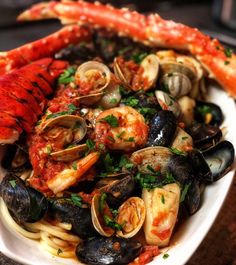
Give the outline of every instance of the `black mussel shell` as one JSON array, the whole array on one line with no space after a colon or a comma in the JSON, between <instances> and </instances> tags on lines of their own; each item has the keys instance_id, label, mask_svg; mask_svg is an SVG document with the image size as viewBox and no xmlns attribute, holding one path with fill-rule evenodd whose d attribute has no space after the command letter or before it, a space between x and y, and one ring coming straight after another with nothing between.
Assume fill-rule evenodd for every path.
<instances>
[{"instance_id":1,"label":"black mussel shell","mask_svg":"<svg viewBox=\"0 0 236 265\"><path fill-rule=\"evenodd\" d=\"M74 204L72 200L69 199L71 198L59 198L51 200L51 205L52 211L56 218L60 220L62 222L70 223L72 226L72 231L80 237L83 238L91 237L97 235L98 235L92 223L91 215L91 211L90 208L82 208Z\"/></svg>"},{"instance_id":2,"label":"black mussel shell","mask_svg":"<svg viewBox=\"0 0 236 265\"><path fill-rule=\"evenodd\" d=\"M161 108L155 96L149 96L145 93L141 91L142 92L138 92L133 96L139 101L138 106L141 108L152 108L157 110L155 111L161 110Z\"/></svg>"},{"instance_id":3,"label":"black mussel shell","mask_svg":"<svg viewBox=\"0 0 236 265\"><path fill-rule=\"evenodd\" d=\"M192 136L194 144L195 147L202 150L209 148L214 145L220 141L222 137L222 133L219 127L214 126L201 123L194 123L194 124L186 129L188 133Z\"/></svg>"},{"instance_id":4,"label":"black mussel shell","mask_svg":"<svg viewBox=\"0 0 236 265\"><path fill-rule=\"evenodd\" d=\"M202 153L198 150L194 149L194 150L189 151L187 155L189 162L192 166L194 170L195 174L200 181L205 182L212 182L212 174L210 169Z\"/></svg>"},{"instance_id":5,"label":"black mussel shell","mask_svg":"<svg viewBox=\"0 0 236 265\"><path fill-rule=\"evenodd\" d=\"M77 256L80 261L92 265L124 265L129 263L135 259L140 253L142 249L142 245L139 241L132 239L127 239L115 237L106 238L102 237L97 237L90 240L87 240L77 246L76 253Z\"/></svg>"},{"instance_id":6,"label":"black mussel shell","mask_svg":"<svg viewBox=\"0 0 236 265\"><path fill-rule=\"evenodd\" d=\"M193 166L191 165L186 157L182 155L173 155L170 159L170 160L167 167L167 171L171 173L176 180L177 181L182 185L189 183L196 178Z\"/></svg>"},{"instance_id":7,"label":"black mussel shell","mask_svg":"<svg viewBox=\"0 0 236 265\"><path fill-rule=\"evenodd\" d=\"M176 130L177 124L176 119L174 115L171 111L162 110L157 112L152 119L151 118L147 146L169 146L173 139Z\"/></svg>"},{"instance_id":8,"label":"black mussel shell","mask_svg":"<svg viewBox=\"0 0 236 265\"><path fill-rule=\"evenodd\" d=\"M19 222L35 222L41 219L45 214L48 208L48 202L46 198L43 194L36 190L30 187L25 185L25 182L18 177L12 174L7 174L4 178L0 186L0 195L3 199L8 208Z\"/></svg>"},{"instance_id":9,"label":"black mussel shell","mask_svg":"<svg viewBox=\"0 0 236 265\"><path fill-rule=\"evenodd\" d=\"M195 120L201 123L205 123L205 118L207 113L210 113L212 116L212 118L209 124L212 125L216 126L220 126L222 124L224 117L223 119L223 114L220 107L217 105L213 103L200 101L196 101L196 106L194 110L194 116Z\"/></svg>"},{"instance_id":10,"label":"black mussel shell","mask_svg":"<svg viewBox=\"0 0 236 265\"><path fill-rule=\"evenodd\" d=\"M201 192L199 182L198 180L193 180L190 184L190 185L188 189L186 197L184 203L186 207L189 214L191 215L197 212L200 207L201 199Z\"/></svg>"},{"instance_id":11,"label":"black mussel shell","mask_svg":"<svg viewBox=\"0 0 236 265\"><path fill-rule=\"evenodd\" d=\"M106 186L102 189L106 192L107 196L107 201L110 206L114 207L118 206L123 203L126 199L130 197L133 192L135 188L135 182L134 178L130 175L127 176L119 180L117 180Z\"/></svg>"},{"instance_id":12,"label":"black mussel shell","mask_svg":"<svg viewBox=\"0 0 236 265\"><path fill-rule=\"evenodd\" d=\"M212 181L216 181L225 175L231 168L234 161L235 153L235 151L233 145L228 141L222 141L220 143L204 152L203 151L203 155L206 161L209 166L212 173Z\"/></svg>"}]
</instances>

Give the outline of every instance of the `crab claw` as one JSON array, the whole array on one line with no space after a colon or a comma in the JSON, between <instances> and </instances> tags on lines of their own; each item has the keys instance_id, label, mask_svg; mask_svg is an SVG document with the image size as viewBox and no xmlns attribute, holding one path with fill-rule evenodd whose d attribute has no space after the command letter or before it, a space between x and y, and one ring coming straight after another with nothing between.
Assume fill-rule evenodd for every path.
<instances>
[{"instance_id":1,"label":"crab claw","mask_svg":"<svg viewBox=\"0 0 236 265\"><path fill-rule=\"evenodd\" d=\"M7 52L0 52L0 75L2 75L27 64L33 61L43 58L53 56L57 52L64 48L70 44L78 43L80 41L84 41L90 39L90 34L89 30L83 27L76 25L71 25L65 27L58 31L46 37L27 44L15 49L11 50Z\"/></svg>"},{"instance_id":2,"label":"crab claw","mask_svg":"<svg viewBox=\"0 0 236 265\"><path fill-rule=\"evenodd\" d=\"M75 2L66 1L60 2L55 2L51 1L50 3L40 3L35 5L30 9L22 13L18 18L20 20L33 20L53 18L59 18L64 24L75 23L90 25L96 28L102 27L116 32L120 35L124 35L129 37L136 41L142 42L149 46L168 47L189 51L195 57L199 60L208 72L210 77L216 79L225 89L231 96L236 97L236 57L231 51L229 52L216 40L211 40L210 37L203 34L196 29L168 20L162 19L158 14L154 14L146 16L127 9L118 9L108 5L103 5L98 2L90 3L81 1Z\"/></svg>"}]
</instances>

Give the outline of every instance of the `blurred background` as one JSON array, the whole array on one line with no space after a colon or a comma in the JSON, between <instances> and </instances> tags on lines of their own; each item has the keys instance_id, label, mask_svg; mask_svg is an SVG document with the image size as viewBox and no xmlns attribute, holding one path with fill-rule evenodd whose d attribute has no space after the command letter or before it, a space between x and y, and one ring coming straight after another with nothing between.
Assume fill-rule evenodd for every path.
<instances>
[{"instance_id":1,"label":"blurred background","mask_svg":"<svg viewBox=\"0 0 236 265\"><path fill-rule=\"evenodd\" d=\"M232 48L236 48L236 0L135 0L99 0L103 3L110 3L113 5L118 7L123 6L146 13L157 12L166 19L172 19L178 22L181 22L191 26L196 27L213 37L217 38L222 42ZM29 41L31 41L53 32L61 27L60 23L55 21L53 22L39 22L20 24L16 22L16 15L29 6L40 1L38 0L0 0L0 32L1 36L0 41L0 50L11 49Z\"/></svg>"}]
</instances>

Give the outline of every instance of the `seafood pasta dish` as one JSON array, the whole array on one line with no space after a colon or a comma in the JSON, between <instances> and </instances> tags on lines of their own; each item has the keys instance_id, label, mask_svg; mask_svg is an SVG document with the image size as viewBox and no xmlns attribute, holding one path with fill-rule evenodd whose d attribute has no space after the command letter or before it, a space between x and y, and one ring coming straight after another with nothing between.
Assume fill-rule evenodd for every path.
<instances>
[{"instance_id":1,"label":"seafood pasta dish","mask_svg":"<svg viewBox=\"0 0 236 265\"><path fill-rule=\"evenodd\" d=\"M7 52L0 52L0 91L1 97L0 142L5 151L1 163L5 175L0 183L1 210L12 230L30 239L39 241L43 249L53 255L63 258L73 258L79 262L92 265L105 264L146 264L162 252L162 248L170 245L173 235L181 222L201 209L203 192L210 185L224 176L232 167L235 155L233 145L225 139L225 133L221 126L224 119L221 108L213 102L206 101L210 79L215 79L232 97L236 97L236 60L232 50L225 48L216 40L212 40L197 30L171 21L164 20L156 14L145 16L139 13L98 3L76 2L52 2L38 4L18 16L19 21L59 18L63 24L71 24L44 38Z\"/></svg>"}]
</instances>

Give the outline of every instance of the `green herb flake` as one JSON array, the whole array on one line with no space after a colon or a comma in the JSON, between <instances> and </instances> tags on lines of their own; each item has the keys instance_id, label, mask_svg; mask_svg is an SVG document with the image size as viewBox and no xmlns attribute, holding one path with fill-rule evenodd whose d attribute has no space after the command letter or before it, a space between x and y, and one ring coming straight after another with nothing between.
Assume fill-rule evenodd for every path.
<instances>
[{"instance_id":1,"label":"green herb flake","mask_svg":"<svg viewBox=\"0 0 236 265\"><path fill-rule=\"evenodd\" d=\"M118 53L119 55L123 55L127 52L132 50L132 46L128 46L126 47L125 47L119 50Z\"/></svg>"},{"instance_id":2,"label":"green herb flake","mask_svg":"<svg viewBox=\"0 0 236 265\"><path fill-rule=\"evenodd\" d=\"M148 56L148 53L144 52L142 53L136 53L133 55L131 59L136 63L139 64L143 61L144 58Z\"/></svg>"},{"instance_id":3,"label":"green herb flake","mask_svg":"<svg viewBox=\"0 0 236 265\"><path fill-rule=\"evenodd\" d=\"M118 101L116 98L112 98L110 101L111 104L115 104L119 102Z\"/></svg>"},{"instance_id":4,"label":"green herb flake","mask_svg":"<svg viewBox=\"0 0 236 265\"><path fill-rule=\"evenodd\" d=\"M165 177L164 184L163 182L164 185L173 183L177 183L177 182L174 177L170 172L166 172Z\"/></svg>"},{"instance_id":5,"label":"green herb flake","mask_svg":"<svg viewBox=\"0 0 236 265\"><path fill-rule=\"evenodd\" d=\"M169 256L168 252L167 254L166 252L162 257L163 259L167 259Z\"/></svg>"},{"instance_id":6,"label":"green herb flake","mask_svg":"<svg viewBox=\"0 0 236 265\"><path fill-rule=\"evenodd\" d=\"M146 168L151 172L153 173L157 173L156 172L153 168L153 167L149 165L148 164Z\"/></svg>"},{"instance_id":7,"label":"green herb flake","mask_svg":"<svg viewBox=\"0 0 236 265\"><path fill-rule=\"evenodd\" d=\"M71 195L71 200L73 203L75 205L79 207L82 207L82 197L77 194L73 193Z\"/></svg>"},{"instance_id":8,"label":"green herb flake","mask_svg":"<svg viewBox=\"0 0 236 265\"><path fill-rule=\"evenodd\" d=\"M109 141L115 143L115 140L112 136L108 135L107 138Z\"/></svg>"},{"instance_id":9,"label":"green herb flake","mask_svg":"<svg viewBox=\"0 0 236 265\"><path fill-rule=\"evenodd\" d=\"M16 185L16 180L10 180L9 182L13 189L14 188L15 188L17 184Z\"/></svg>"},{"instance_id":10,"label":"green herb flake","mask_svg":"<svg viewBox=\"0 0 236 265\"><path fill-rule=\"evenodd\" d=\"M180 198L180 202L183 202L184 201L188 191L191 184L189 183L190 184L185 184L183 189L182 189Z\"/></svg>"},{"instance_id":11,"label":"green herb flake","mask_svg":"<svg viewBox=\"0 0 236 265\"><path fill-rule=\"evenodd\" d=\"M89 150L93 150L95 147L95 142L93 140L89 139L87 139L86 142L86 144Z\"/></svg>"},{"instance_id":12,"label":"green herb flake","mask_svg":"<svg viewBox=\"0 0 236 265\"><path fill-rule=\"evenodd\" d=\"M99 205L99 209L100 213L102 213L104 209L107 197L107 194L106 193L102 193L100 199Z\"/></svg>"},{"instance_id":13,"label":"green herb flake","mask_svg":"<svg viewBox=\"0 0 236 265\"><path fill-rule=\"evenodd\" d=\"M72 167L74 170L77 170L77 166L76 162L73 162Z\"/></svg>"},{"instance_id":14,"label":"green herb flake","mask_svg":"<svg viewBox=\"0 0 236 265\"><path fill-rule=\"evenodd\" d=\"M134 137L130 137L127 139L125 139L125 142L134 142L135 140L135 138Z\"/></svg>"},{"instance_id":15,"label":"green herb flake","mask_svg":"<svg viewBox=\"0 0 236 265\"><path fill-rule=\"evenodd\" d=\"M104 215L103 217L106 225L109 227L110 227L119 231L122 230L122 226L113 220L107 215Z\"/></svg>"},{"instance_id":16,"label":"green herb flake","mask_svg":"<svg viewBox=\"0 0 236 265\"><path fill-rule=\"evenodd\" d=\"M171 147L169 148L171 152L177 155L185 155L185 153L178 149L173 147Z\"/></svg>"},{"instance_id":17,"label":"green herb flake","mask_svg":"<svg viewBox=\"0 0 236 265\"><path fill-rule=\"evenodd\" d=\"M60 248L57 250L57 255L59 256L62 252L63 254L63 250L60 249Z\"/></svg>"},{"instance_id":18,"label":"green herb flake","mask_svg":"<svg viewBox=\"0 0 236 265\"><path fill-rule=\"evenodd\" d=\"M107 117L101 119L100 121L106 121L110 126L114 128L114 127L118 127L119 126L119 122L117 118L113 115L110 115L106 116Z\"/></svg>"},{"instance_id":19,"label":"green herb flake","mask_svg":"<svg viewBox=\"0 0 236 265\"><path fill-rule=\"evenodd\" d=\"M52 149L51 145L47 144L49 145L46 145L45 149L45 153L49 155L51 154L52 150Z\"/></svg>"},{"instance_id":20,"label":"green herb flake","mask_svg":"<svg viewBox=\"0 0 236 265\"><path fill-rule=\"evenodd\" d=\"M134 164L133 166L133 162L132 164L127 157L128 156L122 155L119 162L119 168L126 167L124 168L129 169L133 168Z\"/></svg>"},{"instance_id":21,"label":"green herb flake","mask_svg":"<svg viewBox=\"0 0 236 265\"><path fill-rule=\"evenodd\" d=\"M225 61L224 63L225 65L229 65L231 63L229 61Z\"/></svg>"},{"instance_id":22,"label":"green herb flake","mask_svg":"<svg viewBox=\"0 0 236 265\"><path fill-rule=\"evenodd\" d=\"M117 137L115 138L122 139L123 135L124 137L125 131L123 131L115 136Z\"/></svg>"},{"instance_id":23,"label":"green herb flake","mask_svg":"<svg viewBox=\"0 0 236 265\"><path fill-rule=\"evenodd\" d=\"M76 71L76 67L70 67L64 71L60 76L58 79L58 83L61 84L67 84L74 81L74 75Z\"/></svg>"},{"instance_id":24,"label":"green herb flake","mask_svg":"<svg viewBox=\"0 0 236 265\"><path fill-rule=\"evenodd\" d=\"M187 136L184 136L180 139L185 140L186 140L190 137Z\"/></svg>"},{"instance_id":25,"label":"green herb flake","mask_svg":"<svg viewBox=\"0 0 236 265\"><path fill-rule=\"evenodd\" d=\"M161 200L162 204L165 204L165 198L163 194L161 196Z\"/></svg>"},{"instance_id":26,"label":"green herb flake","mask_svg":"<svg viewBox=\"0 0 236 265\"><path fill-rule=\"evenodd\" d=\"M104 159L104 162L105 168L107 172L112 172L113 170L113 158L109 155L111 154L107 153Z\"/></svg>"},{"instance_id":27,"label":"green herb flake","mask_svg":"<svg viewBox=\"0 0 236 265\"><path fill-rule=\"evenodd\" d=\"M229 48L225 48L224 51L224 52L226 56L227 57L231 57L233 53L233 50Z\"/></svg>"},{"instance_id":28,"label":"green herb flake","mask_svg":"<svg viewBox=\"0 0 236 265\"><path fill-rule=\"evenodd\" d=\"M75 111L76 111L77 107L73 104L72 103L68 105L68 109L71 114Z\"/></svg>"}]
</instances>

